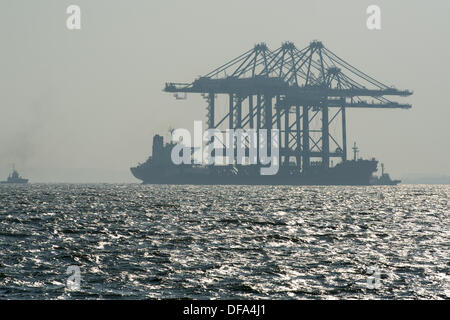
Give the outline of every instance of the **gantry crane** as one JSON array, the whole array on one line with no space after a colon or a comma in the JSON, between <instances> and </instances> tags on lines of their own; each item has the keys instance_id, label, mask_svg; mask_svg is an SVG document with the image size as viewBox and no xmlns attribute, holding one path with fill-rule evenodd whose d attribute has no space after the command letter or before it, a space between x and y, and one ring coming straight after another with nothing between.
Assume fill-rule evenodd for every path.
<instances>
[{"instance_id":1,"label":"gantry crane","mask_svg":"<svg viewBox=\"0 0 450 320\"><path fill-rule=\"evenodd\" d=\"M410 104L403 104L389 100L386 96L410 96L412 91L399 89L385 85L357 69L323 46L320 41L312 41L308 46L300 50L291 42L286 42L273 52L263 43L258 44L248 51L190 83L166 83L164 91L173 93L178 98L178 94L199 93L207 99L207 128L222 129L228 123L228 129L271 129L275 128L280 130L280 162L286 166L293 164L300 172L305 172L312 166L330 167L330 161L334 158L347 161L346 108L357 108L406 109L412 108ZM215 105L216 95L228 95L228 111L222 119L216 119ZM330 126L338 127L339 137L331 133Z\"/></svg>"}]
</instances>

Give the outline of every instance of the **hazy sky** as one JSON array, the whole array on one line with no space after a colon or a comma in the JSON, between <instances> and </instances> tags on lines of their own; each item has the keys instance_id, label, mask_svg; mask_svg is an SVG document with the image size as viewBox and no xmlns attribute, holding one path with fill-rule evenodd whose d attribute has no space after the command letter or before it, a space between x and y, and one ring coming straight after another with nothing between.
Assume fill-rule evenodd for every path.
<instances>
[{"instance_id":1,"label":"hazy sky","mask_svg":"<svg viewBox=\"0 0 450 320\"><path fill-rule=\"evenodd\" d=\"M412 110L348 110L348 143L358 142L363 157L375 157L384 163L392 176L401 177L421 173L431 175L450 174L450 139L449 129L450 109L448 97L450 72L449 1L373 1L355 0L338 1L194 0L165 1L109 0L0 0L0 180L6 177L12 162L33 181L73 182L112 181L136 181L129 172L129 167L145 160L150 153L153 133L167 133L169 128L191 127L194 120L205 118L205 102L199 95L189 95L187 100L178 101L162 91L165 81L189 82L253 47L254 43L265 42L274 50L284 41L291 41L303 49L312 39L319 39L331 50L360 69L386 84L413 90L415 95L398 101L413 103ZM82 30L70 31L66 28L66 7L71 4L80 5L82 12ZM382 31L369 31L366 27L366 9L371 3L381 6Z\"/></svg>"}]
</instances>

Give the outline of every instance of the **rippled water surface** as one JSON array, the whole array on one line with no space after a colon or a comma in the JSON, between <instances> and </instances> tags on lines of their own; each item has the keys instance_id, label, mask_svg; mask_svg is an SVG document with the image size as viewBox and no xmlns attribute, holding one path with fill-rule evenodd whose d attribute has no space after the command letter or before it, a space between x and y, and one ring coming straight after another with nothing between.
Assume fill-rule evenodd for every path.
<instances>
[{"instance_id":1,"label":"rippled water surface","mask_svg":"<svg viewBox=\"0 0 450 320\"><path fill-rule=\"evenodd\" d=\"M111 299L184 298L207 299L229 298L316 299L351 298L450 299L450 257L449 204L450 186L341 187L193 186L95 185L32 184L27 186L0 186L0 299ZM80 291L67 290L67 268L72 265L79 266L81 273ZM371 267L380 271L371 275ZM368 283L379 287L370 290Z\"/></svg>"}]
</instances>

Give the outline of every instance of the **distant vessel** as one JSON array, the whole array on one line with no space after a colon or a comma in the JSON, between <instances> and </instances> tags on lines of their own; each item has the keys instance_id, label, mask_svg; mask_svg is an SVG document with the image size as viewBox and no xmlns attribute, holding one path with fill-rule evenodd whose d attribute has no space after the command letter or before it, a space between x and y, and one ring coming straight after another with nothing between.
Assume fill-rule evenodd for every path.
<instances>
[{"instance_id":1,"label":"distant vessel","mask_svg":"<svg viewBox=\"0 0 450 320\"><path fill-rule=\"evenodd\" d=\"M396 185L400 183L402 181L400 180L393 180L391 179L389 174L384 172L384 164L381 164L382 172L381 176L379 177L374 176L371 182L371 184L376 185Z\"/></svg>"},{"instance_id":2,"label":"distant vessel","mask_svg":"<svg viewBox=\"0 0 450 320\"><path fill-rule=\"evenodd\" d=\"M279 172L274 175L259 175L260 165L241 165L205 166L192 164L174 165L171 160L171 153L174 143L168 143L164 144L163 137L156 134L153 139L153 148L152 156L145 162L131 169L132 174L145 184L182 184L205 185L327 185L372 185L373 175L377 170L378 161L373 158L369 160L357 159L358 148L354 147L354 159L341 162L332 167L325 168L319 163L312 162L310 168L304 172L299 172L295 166L290 164L280 166Z\"/></svg>"},{"instance_id":3,"label":"distant vessel","mask_svg":"<svg viewBox=\"0 0 450 320\"><path fill-rule=\"evenodd\" d=\"M1 181L0 183L5 184L26 184L28 183L28 179L25 179L20 176L17 170L16 170L13 165L13 170L11 174L8 177L6 181Z\"/></svg>"}]
</instances>

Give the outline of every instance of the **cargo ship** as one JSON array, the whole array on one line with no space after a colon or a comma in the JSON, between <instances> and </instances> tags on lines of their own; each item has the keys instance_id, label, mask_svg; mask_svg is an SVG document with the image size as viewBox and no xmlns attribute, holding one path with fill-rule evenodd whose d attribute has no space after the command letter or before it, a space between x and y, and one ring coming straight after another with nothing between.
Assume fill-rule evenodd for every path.
<instances>
[{"instance_id":1,"label":"cargo ship","mask_svg":"<svg viewBox=\"0 0 450 320\"><path fill-rule=\"evenodd\" d=\"M156 134L153 139L152 154L145 162L131 168L132 175L146 184L167 184L218 185L357 185L392 184L388 175L381 179L374 176L379 162L373 158L369 160L357 159L357 150L355 144L354 151L354 159L346 160L328 168L323 167L320 162L312 162L310 168L300 173L295 164L281 165L277 174L273 175L260 175L260 165L212 165L208 166L204 165L188 164L174 165L171 160L171 152L175 144L170 142L165 144L162 136Z\"/></svg>"},{"instance_id":2,"label":"cargo ship","mask_svg":"<svg viewBox=\"0 0 450 320\"><path fill-rule=\"evenodd\" d=\"M243 146L232 140L234 151L225 153L229 165L220 165L218 160L214 165L198 165L203 146L199 143L205 136L195 141L196 132L202 133L202 121L194 121L194 143L196 147L194 164L189 159L189 149L182 148L183 160L179 161L178 145L174 151L174 164L171 155L174 144L164 144L161 136L155 136L152 155L147 161L132 168L133 175L144 183L165 184L237 184L260 185L395 185L401 181L391 179L384 171L380 177L376 175L378 162L375 158L363 159L357 156L358 147L354 146L354 159L347 158L347 111L354 108L375 109L410 109L412 105L389 100L391 96L408 97L414 93L409 90L401 90L378 81L350 64L327 48L318 40L312 40L308 46L298 49L293 42L283 42L279 48L272 50L264 43L259 43L249 50L190 82L166 82L162 92L171 93L177 100L186 100L188 94L200 94L206 103L206 137L210 137L207 146L217 142L226 149L231 140L228 135L232 132L256 132L256 139L247 135ZM257 163L266 163L265 151L270 151L258 142L254 145L255 140L260 140L264 142L274 137L275 153L269 158L276 161L266 161L276 166L263 166ZM274 175L262 175L270 171ZM220 149L218 156L225 154ZM243 166L237 163L251 163ZM240 161L246 157L249 161ZM270 136L275 129L275 136ZM275 138L278 130L279 139Z\"/></svg>"}]
</instances>

